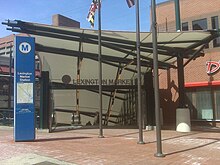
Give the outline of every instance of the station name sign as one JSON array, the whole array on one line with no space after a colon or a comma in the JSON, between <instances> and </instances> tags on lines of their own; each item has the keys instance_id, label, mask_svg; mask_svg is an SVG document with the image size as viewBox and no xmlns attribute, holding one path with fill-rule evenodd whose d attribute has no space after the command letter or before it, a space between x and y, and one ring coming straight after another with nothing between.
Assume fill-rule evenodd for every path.
<instances>
[{"instance_id":1,"label":"station name sign","mask_svg":"<svg viewBox=\"0 0 220 165\"><path fill-rule=\"evenodd\" d=\"M74 85L99 85L99 79L75 79L71 80L71 77L69 75L65 75L62 77L62 81L64 84L68 84L72 83ZM114 79L102 79L102 83L100 84L105 85L131 85L135 84L135 79L121 79L121 78L116 80Z\"/></svg>"},{"instance_id":2,"label":"station name sign","mask_svg":"<svg viewBox=\"0 0 220 165\"><path fill-rule=\"evenodd\" d=\"M102 85L130 85L134 84L133 80L131 79L120 79L116 80L112 79L102 79ZM77 80L73 79L73 85L98 85L99 83L99 79L79 79Z\"/></svg>"},{"instance_id":3,"label":"station name sign","mask_svg":"<svg viewBox=\"0 0 220 165\"><path fill-rule=\"evenodd\" d=\"M35 39L31 37L16 36L14 41L15 45L14 52L14 61L15 65L14 70L14 140L17 141L27 141L34 140L35 138L35 103L34 99L35 91L34 93L35 83Z\"/></svg>"}]
</instances>

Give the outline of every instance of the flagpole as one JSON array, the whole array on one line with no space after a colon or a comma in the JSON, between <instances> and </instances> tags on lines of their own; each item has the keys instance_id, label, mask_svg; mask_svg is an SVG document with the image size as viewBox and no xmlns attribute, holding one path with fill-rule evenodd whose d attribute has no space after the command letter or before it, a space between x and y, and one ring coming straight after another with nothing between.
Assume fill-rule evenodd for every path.
<instances>
[{"instance_id":1,"label":"flagpole","mask_svg":"<svg viewBox=\"0 0 220 165\"><path fill-rule=\"evenodd\" d=\"M138 76L137 74L138 82L138 117L139 133L139 139L138 144L144 144L143 137L143 131L142 126L143 122L142 113L142 99L141 94L142 96L141 91L141 72L140 55L140 27L139 10L139 0L136 0L136 5L135 3L136 7L136 40L137 56L137 72Z\"/></svg>"},{"instance_id":2,"label":"flagpole","mask_svg":"<svg viewBox=\"0 0 220 165\"><path fill-rule=\"evenodd\" d=\"M103 136L102 119L102 64L101 53L102 55L101 47L102 49L101 44L101 0L98 0L98 49L99 55L98 53L99 69L99 138L103 138L105 136Z\"/></svg>"},{"instance_id":3,"label":"flagpole","mask_svg":"<svg viewBox=\"0 0 220 165\"><path fill-rule=\"evenodd\" d=\"M151 3L152 10L151 8L152 14L152 33L153 51L153 64L154 80L154 84L155 102L155 110L156 126L156 130L157 148L157 153L153 156L158 157L164 157L164 155L162 152L161 135L161 130L160 113L160 108L159 85L158 68L158 60L157 43L157 31L156 14L156 7L155 0L151 0L152 4Z\"/></svg>"}]
</instances>

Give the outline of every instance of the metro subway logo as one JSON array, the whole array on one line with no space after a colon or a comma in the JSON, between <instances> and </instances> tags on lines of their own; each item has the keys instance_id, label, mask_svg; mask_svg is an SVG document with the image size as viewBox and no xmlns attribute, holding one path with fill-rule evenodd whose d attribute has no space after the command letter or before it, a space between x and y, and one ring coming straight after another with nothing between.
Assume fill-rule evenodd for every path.
<instances>
[{"instance_id":1,"label":"metro subway logo","mask_svg":"<svg viewBox=\"0 0 220 165\"><path fill-rule=\"evenodd\" d=\"M206 62L206 70L207 74L213 74L217 72L220 68L220 60L219 62L213 61L210 61Z\"/></svg>"},{"instance_id":2,"label":"metro subway logo","mask_svg":"<svg viewBox=\"0 0 220 165\"><path fill-rule=\"evenodd\" d=\"M30 52L31 50L31 45L30 44L26 42L21 42L23 43L20 43L19 47L19 51L24 54L26 54Z\"/></svg>"}]
</instances>

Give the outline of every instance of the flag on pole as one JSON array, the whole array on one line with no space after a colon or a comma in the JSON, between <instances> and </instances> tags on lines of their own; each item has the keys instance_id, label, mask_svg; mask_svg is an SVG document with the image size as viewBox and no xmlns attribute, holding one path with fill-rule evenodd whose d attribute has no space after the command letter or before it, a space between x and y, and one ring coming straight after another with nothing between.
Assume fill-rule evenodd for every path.
<instances>
[{"instance_id":1,"label":"flag on pole","mask_svg":"<svg viewBox=\"0 0 220 165\"><path fill-rule=\"evenodd\" d=\"M129 8L130 8L135 5L135 1L133 0L126 0Z\"/></svg>"},{"instance_id":2,"label":"flag on pole","mask_svg":"<svg viewBox=\"0 0 220 165\"><path fill-rule=\"evenodd\" d=\"M94 23L96 8L97 10L99 6L98 1L99 0L93 0L90 6L89 12L87 18L88 22L90 22L91 26L91 28L94 28Z\"/></svg>"}]
</instances>

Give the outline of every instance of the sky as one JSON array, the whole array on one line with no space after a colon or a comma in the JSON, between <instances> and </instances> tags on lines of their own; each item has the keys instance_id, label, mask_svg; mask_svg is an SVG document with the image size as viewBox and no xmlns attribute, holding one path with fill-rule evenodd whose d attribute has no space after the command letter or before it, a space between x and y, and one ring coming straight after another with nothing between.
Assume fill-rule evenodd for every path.
<instances>
[{"instance_id":1,"label":"sky","mask_svg":"<svg viewBox=\"0 0 220 165\"><path fill-rule=\"evenodd\" d=\"M0 0L0 23L1 23L8 19L13 20L20 20L24 21L40 23L45 24L52 24L52 15L57 14L61 14L65 16L80 22L82 28L90 29L90 23L86 19L90 5L92 0ZM128 8L126 0L102 0L102 29L105 30L136 31L135 7ZM150 31L150 10L151 0L139 0L140 6L140 25L141 31ZM12 32L7 30L5 25L0 24L0 38L12 34ZM98 13L96 13L95 18L95 25L94 29L98 29L98 22L97 24L98 17ZM160 3L168 0L156 0L156 3Z\"/></svg>"}]
</instances>

